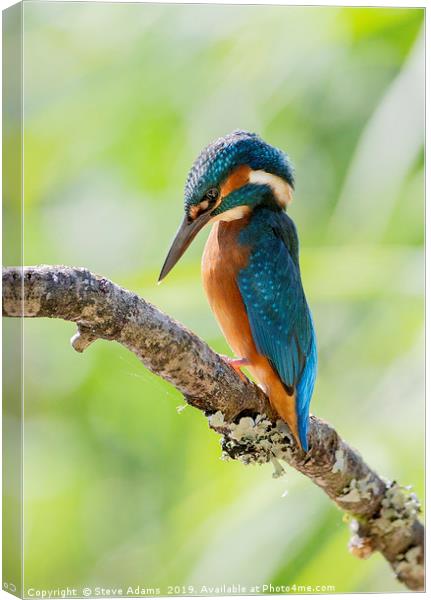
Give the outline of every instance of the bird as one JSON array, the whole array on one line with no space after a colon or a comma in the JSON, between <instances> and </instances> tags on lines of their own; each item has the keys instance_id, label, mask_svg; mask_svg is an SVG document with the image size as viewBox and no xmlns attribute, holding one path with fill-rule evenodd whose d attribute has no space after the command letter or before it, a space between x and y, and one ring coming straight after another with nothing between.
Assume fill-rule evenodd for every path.
<instances>
[{"instance_id":1,"label":"bird","mask_svg":"<svg viewBox=\"0 0 431 600\"><path fill-rule=\"evenodd\" d=\"M317 345L312 316L305 296L300 273L298 236L296 227L286 210L292 199L294 188L294 168L287 154L266 142L258 134L237 129L211 143L203 149L193 164L186 180L184 198L184 218L173 240L160 273L159 282L171 271L201 229L208 224L212 226L202 257L202 282L211 308L228 343L236 358L225 359L243 377L240 369L246 367L268 396L271 405L280 418L287 424L297 444L304 452L308 452L309 409L317 372Z\"/></svg>"}]
</instances>

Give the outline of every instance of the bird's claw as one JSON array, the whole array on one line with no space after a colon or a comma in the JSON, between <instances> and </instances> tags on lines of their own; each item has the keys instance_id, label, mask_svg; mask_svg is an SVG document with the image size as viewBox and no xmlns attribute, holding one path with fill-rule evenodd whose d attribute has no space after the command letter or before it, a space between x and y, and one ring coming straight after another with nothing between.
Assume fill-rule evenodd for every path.
<instances>
[{"instance_id":1,"label":"bird's claw","mask_svg":"<svg viewBox=\"0 0 431 600\"><path fill-rule=\"evenodd\" d=\"M241 367L247 366L251 365L247 358L234 358L223 355L220 355L223 360L230 366L231 366L244 382L247 382L248 380L244 373L241 371Z\"/></svg>"}]
</instances>

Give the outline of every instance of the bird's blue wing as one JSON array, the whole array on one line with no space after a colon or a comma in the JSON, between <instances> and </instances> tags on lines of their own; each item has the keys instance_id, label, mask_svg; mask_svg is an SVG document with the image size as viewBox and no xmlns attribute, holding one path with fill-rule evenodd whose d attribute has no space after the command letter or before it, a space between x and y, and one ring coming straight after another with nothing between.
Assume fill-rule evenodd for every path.
<instances>
[{"instance_id":1,"label":"bird's blue wing","mask_svg":"<svg viewBox=\"0 0 431 600\"><path fill-rule=\"evenodd\" d=\"M298 419L298 429L302 445L307 449L308 411L314 384L317 358L312 320L302 287L297 254L297 238L293 223L284 213L282 218L265 223L265 234L260 236L259 243L252 245L248 265L238 272L237 281L247 312L254 341L259 352L266 356L278 374L290 393L296 390L296 404Z\"/></svg>"}]
</instances>

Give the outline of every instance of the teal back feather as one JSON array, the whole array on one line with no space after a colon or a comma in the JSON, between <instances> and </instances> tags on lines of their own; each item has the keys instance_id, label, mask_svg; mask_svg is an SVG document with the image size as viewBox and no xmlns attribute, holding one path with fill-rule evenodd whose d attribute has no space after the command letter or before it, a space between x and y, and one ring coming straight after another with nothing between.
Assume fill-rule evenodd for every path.
<instances>
[{"instance_id":1,"label":"teal back feather","mask_svg":"<svg viewBox=\"0 0 431 600\"><path fill-rule=\"evenodd\" d=\"M308 448L307 438L309 418L309 407L313 391L317 365L317 356L313 324L302 286L298 258L298 241L295 227L292 220L283 212L263 207L256 207L249 222L240 235L240 242L251 247L248 265L238 272L237 280L247 312L253 337L259 351L267 357L287 388L296 390L296 405L299 435L304 451Z\"/></svg>"}]
</instances>

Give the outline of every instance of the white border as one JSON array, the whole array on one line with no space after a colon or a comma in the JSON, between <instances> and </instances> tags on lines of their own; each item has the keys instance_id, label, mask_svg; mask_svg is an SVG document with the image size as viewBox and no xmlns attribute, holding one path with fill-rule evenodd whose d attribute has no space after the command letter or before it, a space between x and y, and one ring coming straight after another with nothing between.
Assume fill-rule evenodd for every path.
<instances>
[{"instance_id":1,"label":"white border","mask_svg":"<svg viewBox=\"0 0 431 600\"><path fill-rule=\"evenodd\" d=\"M245 0L227 1L218 2L214 0L208 0L204 2L197 0L189 0L185 2L178 0L158 0L160 4L230 4L245 5L249 4L272 5L301 6L321 6L372 7L405 8L428 8L425 0L420 1L416 0L381 0L377 2L371 0L365 1L351 0L324 2L316 0L261 0L261 2L249 2ZM425 197L425 222L429 224L430 211L429 204L430 197L429 186L430 165L426 160ZM431 277L430 273L431 251L425 235L426 257L426 267L425 271L426 285L426 292L429 291ZM430 48L428 31L431 31L430 22L430 10L425 10L426 34L426 64L430 66ZM345 599L362 595L358 593L350 594L326 594L327 597ZM431 367L429 359L426 363L426 397L428 397L428 385ZM2 10L16 3L10 0L0 0L0 6ZM426 495L425 504L428 508L428 499L430 495L430 480L428 476L426 484ZM429 319L426 318L426 343L430 338L431 328ZM430 139L430 121L426 119L426 144ZM10 600L12 596L0 589L0 600ZM430 99L430 77L426 78L426 98ZM426 565L428 573L431 562L430 554L426 553ZM413 598L416 594L412 592L404 592L403 598ZM426 458L429 465L429 444L426 444ZM217 596L217 600L232 600L232 597ZM273 599L275 596L258 596L263 599ZM427 293L426 298L426 307L428 316L428 306L429 297ZM130 0L114 0L118 2L131 3ZM388 597L393 595L384 593L380 597ZM103 2L106 0L90 0L94 2ZM427 427L428 425L428 418L431 411L427 412ZM255 600L256 597L244 597L237 598L248 598ZM144 0L140 3L155 3ZM44 0L54 2L63 0ZM1 64L1 45L0 47L0 66ZM1 172L1 160L0 162L0 174ZM80 0L68 0L72 1L82 1ZM426 538L428 543L428 534Z\"/></svg>"}]
</instances>

